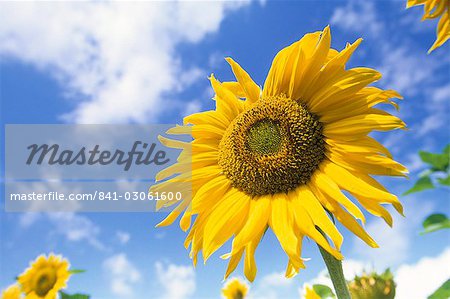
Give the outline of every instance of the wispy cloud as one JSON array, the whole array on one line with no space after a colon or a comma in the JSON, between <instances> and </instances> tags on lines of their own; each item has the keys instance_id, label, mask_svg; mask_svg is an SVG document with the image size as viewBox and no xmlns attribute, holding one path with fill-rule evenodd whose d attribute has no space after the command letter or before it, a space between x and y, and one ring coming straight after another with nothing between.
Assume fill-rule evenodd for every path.
<instances>
[{"instance_id":1,"label":"wispy cloud","mask_svg":"<svg viewBox=\"0 0 450 299\"><path fill-rule=\"evenodd\" d=\"M118 240L121 244L127 244L129 241L131 237L129 233L122 231L117 231L116 234L116 236Z\"/></svg>"},{"instance_id":2,"label":"wispy cloud","mask_svg":"<svg viewBox=\"0 0 450 299\"><path fill-rule=\"evenodd\" d=\"M190 298L194 293L196 289L196 285L195 274L194 270L192 266L179 265L173 264L169 264L161 262L156 262L155 267L158 282L162 287L164 291L159 298L164 299L181 299Z\"/></svg>"},{"instance_id":3,"label":"wispy cloud","mask_svg":"<svg viewBox=\"0 0 450 299\"><path fill-rule=\"evenodd\" d=\"M338 7L334 12L331 18L331 24L336 24L344 29L359 32L369 32L374 35L378 35L383 28L383 24L378 19L376 13L375 6L374 2L366 1L349 1L346 6L342 7Z\"/></svg>"},{"instance_id":4,"label":"wispy cloud","mask_svg":"<svg viewBox=\"0 0 450 299\"><path fill-rule=\"evenodd\" d=\"M201 77L206 77L206 73L185 61L177 53L177 46L181 43L197 43L218 30L221 23L228 13L249 3L249 1L234 1L194 2L182 1L180 2L116 2L2 3L0 13L2 24L0 28L0 54L2 59L13 58L32 65L56 78L75 102L75 110L63 116L66 121L80 123L113 123L133 121L138 122L152 120L160 114L167 105L161 105L169 100L167 94L175 94Z\"/></svg>"},{"instance_id":5,"label":"wispy cloud","mask_svg":"<svg viewBox=\"0 0 450 299\"><path fill-rule=\"evenodd\" d=\"M111 293L122 298L132 297L134 293L133 290L135 284L141 280L141 274L134 264L130 262L126 254L121 253L112 256L106 259L103 264L103 268L110 282L110 289Z\"/></svg>"},{"instance_id":6,"label":"wispy cloud","mask_svg":"<svg viewBox=\"0 0 450 299\"><path fill-rule=\"evenodd\" d=\"M428 116L424 119L422 123L418 124L415 128L418 136L424 136L429 133L439 129L443 127L447 127L450 114L450 104L447 102L450 98L450 84L448 84L432 89L428 89L429 96L426 100L427 102L425 107L428 112Z\"/></svg>"}]
</instances>

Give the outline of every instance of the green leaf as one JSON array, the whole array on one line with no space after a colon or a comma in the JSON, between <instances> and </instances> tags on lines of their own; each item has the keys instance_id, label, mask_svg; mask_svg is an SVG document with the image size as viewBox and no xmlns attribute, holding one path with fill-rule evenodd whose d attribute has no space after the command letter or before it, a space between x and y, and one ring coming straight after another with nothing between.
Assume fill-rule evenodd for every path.
<instances>
[{"instance_id":1,"label":"green leaf","mask_svg":"<svg viewBox=\"0 0 450 299\"><path fill-rule=\"evenodd\" d=\"M417 180L414 186L410 189L403 193L403 195L407 195L413 193L426 190L429 189L433 189L434 187L434 186L429 176L424 176Z\"/></svg>"},{"instance_id":2,"label":"green leaf","mask_svg":"<svg viewBox=\"0 0 450 299\"><path fill-rule=\"evenodd\" d=\"M424 234L436 231L442 229L446 229L450 228L450 220L445 214L441 214L437 213L438 214L433 214L429 216L424 220L423 224L424 230L421 234Z\"/></svg>"},{"instance_id":3,"label":"green leaf","mask_svg":"<svg viewBox=\"0 0 450 299\"><path fill-rule=\"evenodd\" d=\"M333 292L331 288L325 285L320 284L316 284L312 286L314 291L323 299L328 298L335 298L335 294Z\"/></svg>"},{"instance_id":4,"label":"green leaf","mask_svg":"<svg viewBox=\"0 0 450 299\"><path fill-rule=\"evenodd\" d=\"M431 295L427 298L430 299L435 299L450 298L450 279L448 279L442 286Z\"/></svg>"},{"instance_id":5,"label":"green leaf","mask_svg":"<svg viewBox=\"0 0 450 299\"><path fill-rule=\"evenodd\" d=\"M445 178L439 178L437 179L438 181L441 185L450 186L450 175L449 175Z\"/></svg>"},{"instance_id":6,"label":"green leaf","mask_svg":"<svg viewBox=\"0 0 450 299\"><path fill-rule=\"evenodd\" d=\"M77 274L86 272L86 270L78 269L73 269L69 270L69 273L72 274Z\"/></svg>"},{"instance_id":7,"label":"green leaf","mask_svg":"<svg viewBox=\"0 0 450 299\"><path fill-rule=\"evenodd\" d=\"M443 153L444 154L445 154L449 156L450 156L450 144L449 144L444 148Z\"/></svg>"},{"instance_id":8,"label":"green leaf","mask_svg":"<svg viewBox=\"0 0 450 299\"><path fill-rule=\"evenodd\" d=\"M72 294L72 295L62 292L60 292L60 298L63 299L89 299L90 297L89 295L77 293L78 294Z\"/></svg>"},{"instance_id":9,"label":"green leaf","mask_svg":"<svg viewBox=\"0 0 450 299\"><path fill-rule=\"evenodd\" d=\"M424 162L431 165L433 170L438 171L446 171L449 165L449 154L445 153L441 154L437 154L431 153L430 152L420 151L419 154L423 162Z\"/></svg>"}]
</instances>

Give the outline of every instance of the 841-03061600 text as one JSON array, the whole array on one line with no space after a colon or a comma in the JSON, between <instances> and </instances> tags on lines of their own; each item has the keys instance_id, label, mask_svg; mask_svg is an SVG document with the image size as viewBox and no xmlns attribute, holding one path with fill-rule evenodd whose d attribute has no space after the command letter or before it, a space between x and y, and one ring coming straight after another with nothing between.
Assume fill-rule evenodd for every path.
<instances>
[{"instance_id":1,"label":"841-03061600 text","mask_svg":"<svg viewBox=\"0 0 450 299\"><path fill-rule=\"evenodd\" d=\"M174 200L179 201L183 199L183 195L181 191L175 192L144 192L134 191L124 192L97 191L90 193L69 193L67 194L63 192L46 192L42 193L38 192L18 193L10 193L10 201L63 201L67 200L74 201L93 201L97 200L102 201L116 201L120 200L133 201L142 201L146 200L155 201L172 201Z\"/></svg>"}]
</instances>

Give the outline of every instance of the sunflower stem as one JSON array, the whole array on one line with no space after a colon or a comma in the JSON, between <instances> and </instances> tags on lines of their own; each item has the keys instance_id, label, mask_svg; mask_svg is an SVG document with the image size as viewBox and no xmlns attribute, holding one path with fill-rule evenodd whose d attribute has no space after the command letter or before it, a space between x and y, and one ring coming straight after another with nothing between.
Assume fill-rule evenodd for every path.
<instances>
[{"instance_id":1,"label":"sunflower stem","mask_svg":"<svg viewBox=\"0 0 450 299\"><path fill-rule=\"evenodd\" d=\"M347 286L347 282L346 281L343 273L342 262L334 257L319 245L318 246L321 254L323 258L329 273L338 299L351 299Z\"/></svg>"}]
</instances>

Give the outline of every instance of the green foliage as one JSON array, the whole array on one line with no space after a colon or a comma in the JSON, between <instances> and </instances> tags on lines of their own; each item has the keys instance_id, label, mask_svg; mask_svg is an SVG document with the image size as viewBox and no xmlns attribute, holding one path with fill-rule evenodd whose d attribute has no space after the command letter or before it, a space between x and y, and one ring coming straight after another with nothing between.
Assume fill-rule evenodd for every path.
<instances>
[{"instance_id":1,"label":"green foliage","mask_svg":"<svg viewBox=\"0 0 450 299\"><path fill-rule=\"evenodd\" d=\"M430 299L435 299L450 298L450 279L448 279L442 286L431 295L427 298Z\"/></svg>"},{"instance_id":2,"label":"green foliage","mask_svg":"<svg viewBox=\"0 0 450 299\"><path fill-rule=\"evenodd\" d=\"M422 161L432 166L432 170L435 171L445 171L448 169L449 163L449 156L445 151L441 154L438 154L422 151L419 152L420 158L421 156Z\"/></svg>"},{"instance_id":3,"label":"green foliage","mask_svg":"<svg viewBox=\"0 0 450 299\"><path fill-rule=\"evenodd\" d=\"M439 178L437 179L438 181L441 185L450 186L450 175L446 175L448 176L444 178Z\"/></svg>"},{"instance_id":4,"label":"green foliage","mask_svg":"<svg viewBox=\"0 0 450 299\"><path fill-rule=\"evenodd\" d=\"M89 295L83 294L78 294L80 293L70 295L66 293L62 292L60 292L60 298L63 299L89 299L90 297Z\"/></svg>"},{"instance_id":5,"label":"green foliage","mask_svg":"<svg viewBox=\"0 0 450 299\"><path fill-rule=\"evenodd\" d=\"M432 175L437 174L444 174L447 176L443 178L439 177L435 180L441 185L446 186L450 186L450 144L445 147L442 153L433 153L422 151L419 152L419 155L423 162L427 163L431 167L425 172L424 172L412 188L405 192L403 195L407 195L413 193L435 188L435 185L433 184Z\"/></svg>"},{"instance_id":6,"label":"green foliage","mask_svg":"<svg viewBox=\"0 0 450 299\"><path fill-rule=\"evenodd\" d=\"M423 191L429 189L433 189L434 187L434 186L429 176L424 176L419 179L412 188L405 192L403 195L407 195L413 193Z\"/></svg>"},{"instance_id":7,"label":"green foliage","mask_svg":"<svg viewBox=\"0 0 450 299\"><path fill-rule=\"evenodd\" d=\"M424 234L436 231L442 229L446 229L450 228L450 219L444 214L433 214L429 216L423 221L424 232L423 230L422 234Z\"/></svg>"},{"instance_id":8,"label":"green foliage","mask_svg":"<svg viewBox=\"0 0 450 299\"><path fill-rule=\"evenodd\" d=\"M430 165L430 168L425 172L420 177L412 188L406 191L403 195L407 195L413 193L435 188L435 186L432 180L432 175L445 173L446 177L438 177L434 179L442 186L450 186L450 144L444 148L441 154L422 151L419 152L422 161ZM447 229L450 228L450 220L445 214L437 213L429 216L423 221L423 226L424 230L420 234L425 234L443 229Z\"/></svg>"},{"instance_id":9,"label":"green foliage","mask_svg":"<svg viewBox=\"0 0 450 299\"><path fill-rule=\"evenodd\" d=\"M325 285L320 284L316 284L312 286L315 293L320 296L320 298L324 299L329 298L335 298L335 294L333 292L331 288Z\"/></svg>"},{"instance_id":10,"label":"green foliage","mask_svg":"<svg viewBox=\"0 0 450 299\"><path fill-rule=\"evenodd\" d=\"M77 274L86 272L86 270L78 269L73 269L69 270L69 273L72 274Z\"/></svg>"}]
</instances>

